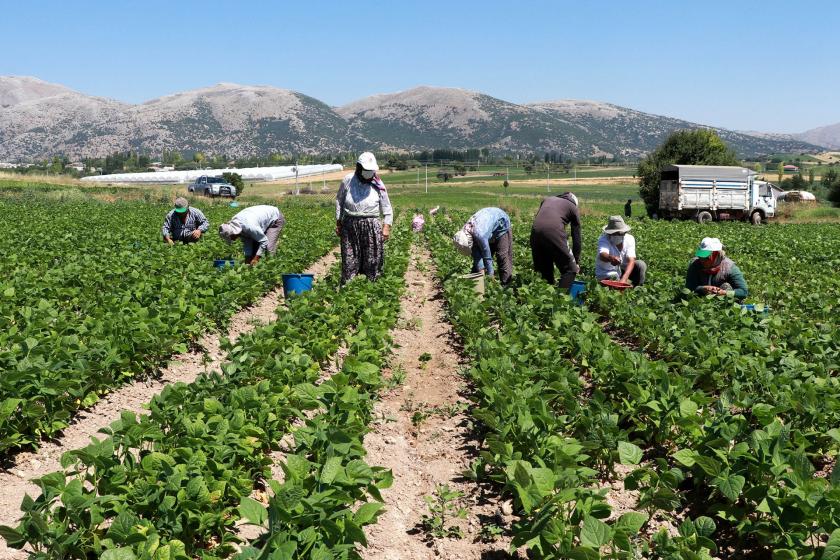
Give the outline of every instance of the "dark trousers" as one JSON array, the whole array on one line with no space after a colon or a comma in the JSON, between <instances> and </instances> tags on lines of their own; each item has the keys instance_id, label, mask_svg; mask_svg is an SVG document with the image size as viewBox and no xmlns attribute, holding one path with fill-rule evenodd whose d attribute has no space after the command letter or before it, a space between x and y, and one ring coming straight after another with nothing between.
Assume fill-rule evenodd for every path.
<instances>
[{"instance_id":1,"label":"dark trousers","mask_svg":"<svg viewBox=\"0 0 840 560\"><path fill-rule=\"evenodd\" d=\"M502 285L506 285L512 280L513 266L513 255L512 232L509 230L499 238L495 240L491 240L489 244L491 253L491 256L495 256L498 272L498 279ZM475 266L471 272L478 272Z\"/></svg>"},{"instance_id":2,"label":"dark trousers","mask_svg":"<svg viewBox=\"0 0 840 560\"><path fill-rule=\"evenodd\" d=\"M555 283L555 274L554 269L556 265L560 273L559 288L569 289L576 278L576 265L571 252L558 241L547 237L539 232L532 230L530 241L534 269L550 284Z\"/></svg>"}]
</instances>

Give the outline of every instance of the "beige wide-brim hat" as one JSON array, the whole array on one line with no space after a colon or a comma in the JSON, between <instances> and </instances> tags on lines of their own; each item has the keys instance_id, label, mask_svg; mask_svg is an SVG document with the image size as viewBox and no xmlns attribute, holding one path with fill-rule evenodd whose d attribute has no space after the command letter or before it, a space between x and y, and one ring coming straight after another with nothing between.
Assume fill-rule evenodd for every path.
<instances>
[{"instance_id":1,"label":"beige wide-brim hat","mask_svg":"<svg viewBox=\"0 0 840 560\"><path fill-rule=\"evenodd\" d=\"M625 233L629 232L631 229L631 227L625 223L623 217L617 215L613 216L610 216L607 225L603 227L603 232L608 234Z\"/></svg>"}]
</instances>

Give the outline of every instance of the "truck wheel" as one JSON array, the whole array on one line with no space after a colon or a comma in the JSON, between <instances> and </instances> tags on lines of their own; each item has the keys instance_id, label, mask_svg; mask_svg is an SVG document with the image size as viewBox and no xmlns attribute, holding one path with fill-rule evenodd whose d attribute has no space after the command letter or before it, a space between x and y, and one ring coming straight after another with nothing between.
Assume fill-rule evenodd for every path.
<instances>
[{"instance_id":1,"label":"truck wheel","mask_svg":"<svg viewBox=\"0 0 840 560\"><path fill-rule=\"evenodd\" d=\"M209 189L205 189L204 191L204 195L212 198L212 191Z\"/></svg>"},{"instance_id":2,"label":"truck wheel","mask_svg":"<svg viewBox=\"0 0 840 560\"><path fill-rule=\"evenodd\" d=\"M714 219L711 213L707 211L703 211L698 213L696 217L696 221L701 224L710 222Z\"/></svg>"},{"instance_id":3,"label":"truck wheel","mask_svg":"<svg viewBox=\"0 0 840 560\"><path fill-rule=\"evenodd\" d=\"M750 218L750 222L754 225L758 225L762 224L763 219L761 213L758 211L756 211L751 214Z\"/></svg>"}]
</instances>

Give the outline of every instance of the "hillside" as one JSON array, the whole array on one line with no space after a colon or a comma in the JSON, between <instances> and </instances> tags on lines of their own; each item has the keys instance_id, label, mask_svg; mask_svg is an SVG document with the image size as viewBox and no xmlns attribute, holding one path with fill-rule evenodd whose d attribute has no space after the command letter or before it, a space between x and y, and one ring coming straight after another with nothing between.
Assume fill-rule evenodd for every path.
<instances>
[{"instance_id":1,"label":"hillside","mask_svg":"<svg viewBox=\"0 0 840 560\"><path fill-rule=\"evenodd\" d=\"M0 77L0 161L28 160L62 154L74 158L105 155L118 150L134 149L157 154L163 150L200 151L237 157L275 153L313 153L367 149L416 150L440 148L461 149L487 147L499 152L559 152L568 156L616 155L639 156L651 150L673 130L703 126L677 119L645 113L605 103L566 100L520 105L468 90L422 86L398 93L371 96L336 108L298 92L267 86L225 84L173 94L135 105L84 94L31 77ZM777 152L816 150L815 146L794 138L748 134L716 129L743 156Z\"/></svg>"}]
</instances>

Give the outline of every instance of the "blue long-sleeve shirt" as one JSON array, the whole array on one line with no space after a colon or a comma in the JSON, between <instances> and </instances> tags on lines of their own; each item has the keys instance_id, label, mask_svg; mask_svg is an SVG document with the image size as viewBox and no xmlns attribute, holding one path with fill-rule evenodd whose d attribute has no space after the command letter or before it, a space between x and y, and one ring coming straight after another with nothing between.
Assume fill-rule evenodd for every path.
<instances>
[{"instance_id":1,"label":"blue long-sleeve shirt","mask_svg":"<svg viewBox=\"0 0 840 560\"><path fill-rule=\"evenodd\" d=\"M472 254L474 271L479 272L485 270L491 276L494 272L490 243L498 240L511 229L511 222L509 217L501 208L489 207L480 210L473 215L467 223L467 230L473 236Z\"/></svg>"}]
</instances>

